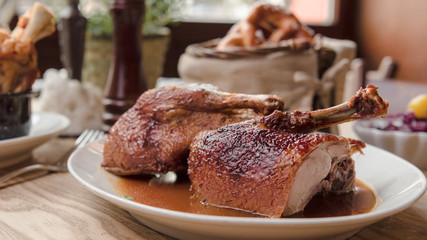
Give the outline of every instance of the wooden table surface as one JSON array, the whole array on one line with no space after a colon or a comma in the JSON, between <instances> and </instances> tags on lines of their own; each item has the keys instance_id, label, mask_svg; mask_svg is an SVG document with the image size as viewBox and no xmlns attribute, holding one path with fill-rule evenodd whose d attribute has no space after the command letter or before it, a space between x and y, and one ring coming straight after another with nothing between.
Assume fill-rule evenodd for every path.
<instances>
[{"instance_id":1,"label":"wooden table surface","mask_svg":"<svg viewBox=\"0 0 427 240\"><path fill-rule=\"evenodd\" d=\"M67 171L66 173L54 173L29 181L0 189L0 239L130 239L172 239L172 238L152 230L136 221L130 214L92 193L70 175ZM363 229L350 239L354 240L363 239L427 239L427 195L425 195L412 206L406 210ZM72 145L73 139L58 138L50 141L33 152L33 158L39 161L52 161ZM3 169L0 174L8 170Z\"/></svg>"}]
</instances>

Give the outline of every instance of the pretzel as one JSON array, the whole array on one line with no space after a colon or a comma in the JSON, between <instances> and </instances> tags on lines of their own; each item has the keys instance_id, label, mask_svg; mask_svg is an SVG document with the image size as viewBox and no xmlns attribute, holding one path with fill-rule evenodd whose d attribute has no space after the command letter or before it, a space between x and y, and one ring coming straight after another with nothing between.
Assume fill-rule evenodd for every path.
<instances>
[{"instance_id":1,"label":"pretzel","mask_svg":"<svg viewBox=\"0 0 427 240\"><path fill-rule=\"evenodd\" d=\"M304 38L310 42L312 41L314 34L313 30L302 24L299 21L293 14L288 12L284 9L270 4L254 4L247 17L232 26L225 37L218 43L217 48L219 50L224 50L231 46L249 47L267 44L278 44L283 40L294 38Z\"/></svg>"}]
</instances>

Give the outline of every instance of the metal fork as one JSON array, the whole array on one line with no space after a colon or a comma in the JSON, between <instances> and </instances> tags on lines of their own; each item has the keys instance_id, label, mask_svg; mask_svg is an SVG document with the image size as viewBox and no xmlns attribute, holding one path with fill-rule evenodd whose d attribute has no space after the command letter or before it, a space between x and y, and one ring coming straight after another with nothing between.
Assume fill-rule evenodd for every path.
<instances>
[{"instance_id":1,"label":"metal fork","mask_svg":"<svg viewBox=\"0 0 427 240\"><path fill-rule=\"evenodd\" d=\"M89 143L94 141L104 136L106 134L102 131L98 130L88 130L83 131L82 133L76 140L73 147L63 155L59 159L55 164L34 164L18 169L0 177L0 188L1 188L38 177L50 172L62 172L68 170L66 164L67 164L68 156L75 150L84 146ZM38 172L38 174L34 173L27 177L19 178L24 175L28 175L32 172Z\"/></svg>"}]
</instances>

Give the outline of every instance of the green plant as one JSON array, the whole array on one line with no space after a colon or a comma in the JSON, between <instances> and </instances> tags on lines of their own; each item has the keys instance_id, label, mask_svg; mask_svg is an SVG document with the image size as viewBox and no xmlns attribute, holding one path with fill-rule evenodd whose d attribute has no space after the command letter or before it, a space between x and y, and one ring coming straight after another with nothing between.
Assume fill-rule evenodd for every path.
<instances>
[{"instance_id":1,"label":"green plant","mask_svg":"<svg viewBox=\"0 0 427 240\"><path fill-rule=\"evenodd\" d=\"M165 26L178 23L182 19L187 0L145 0L145 17L143 27L143 35L160 33ZM87 31L94 35L110 35L113 30L111 15L109 12L109 8L110 0L84 0L82 3L82 12L88 20Z\"/></svg>"},{"instance_id":2,"label":"green plant","mask_svg":"<svg viewBox=\"0 0 427 240\"><path fill-rule=\"evenodd\" d=\"M186 4L184 3L187 1L165 0L145 0L146 8L144 24L143 30L144 34L156 32L156 29L172 24L175 24L181 21L182 19Z\"/></svg>"}]
</instances>

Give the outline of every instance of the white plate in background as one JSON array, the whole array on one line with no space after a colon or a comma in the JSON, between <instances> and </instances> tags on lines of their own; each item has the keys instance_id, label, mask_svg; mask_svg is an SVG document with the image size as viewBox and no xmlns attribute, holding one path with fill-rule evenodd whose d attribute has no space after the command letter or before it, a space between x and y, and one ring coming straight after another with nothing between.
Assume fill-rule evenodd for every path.
<instances>
[{"instance_id":1,"label":"white plate in background","mask_svg":"<svg viewBox=\"0 0 427 240\"><path fill-rule=\"evenodd\" d=\"M31 117L31 125L29 134L25 136L2 140L0 140L0 168L15 164L26 159L31 155L31 151L42 144L58 135L69 126L70 122L68 118L60 114L43 112L34 112Z\"/></svg>"},{"instance_id":2,"label":"white plate in background","mask_svg":"<svg viewBox=\"0 0 427 240\"><path fill-rule=\"evenodd\" d=\"M353 129L359 138L364 142L375 146L395 154L410 162L422 170L427 170L427 132L410 132L395 130L381 130L374 127L377 126L383 126L387 124L388 119L368 119L364 120L359 120L353 123Z\"/></svg>"}]
</instances>

